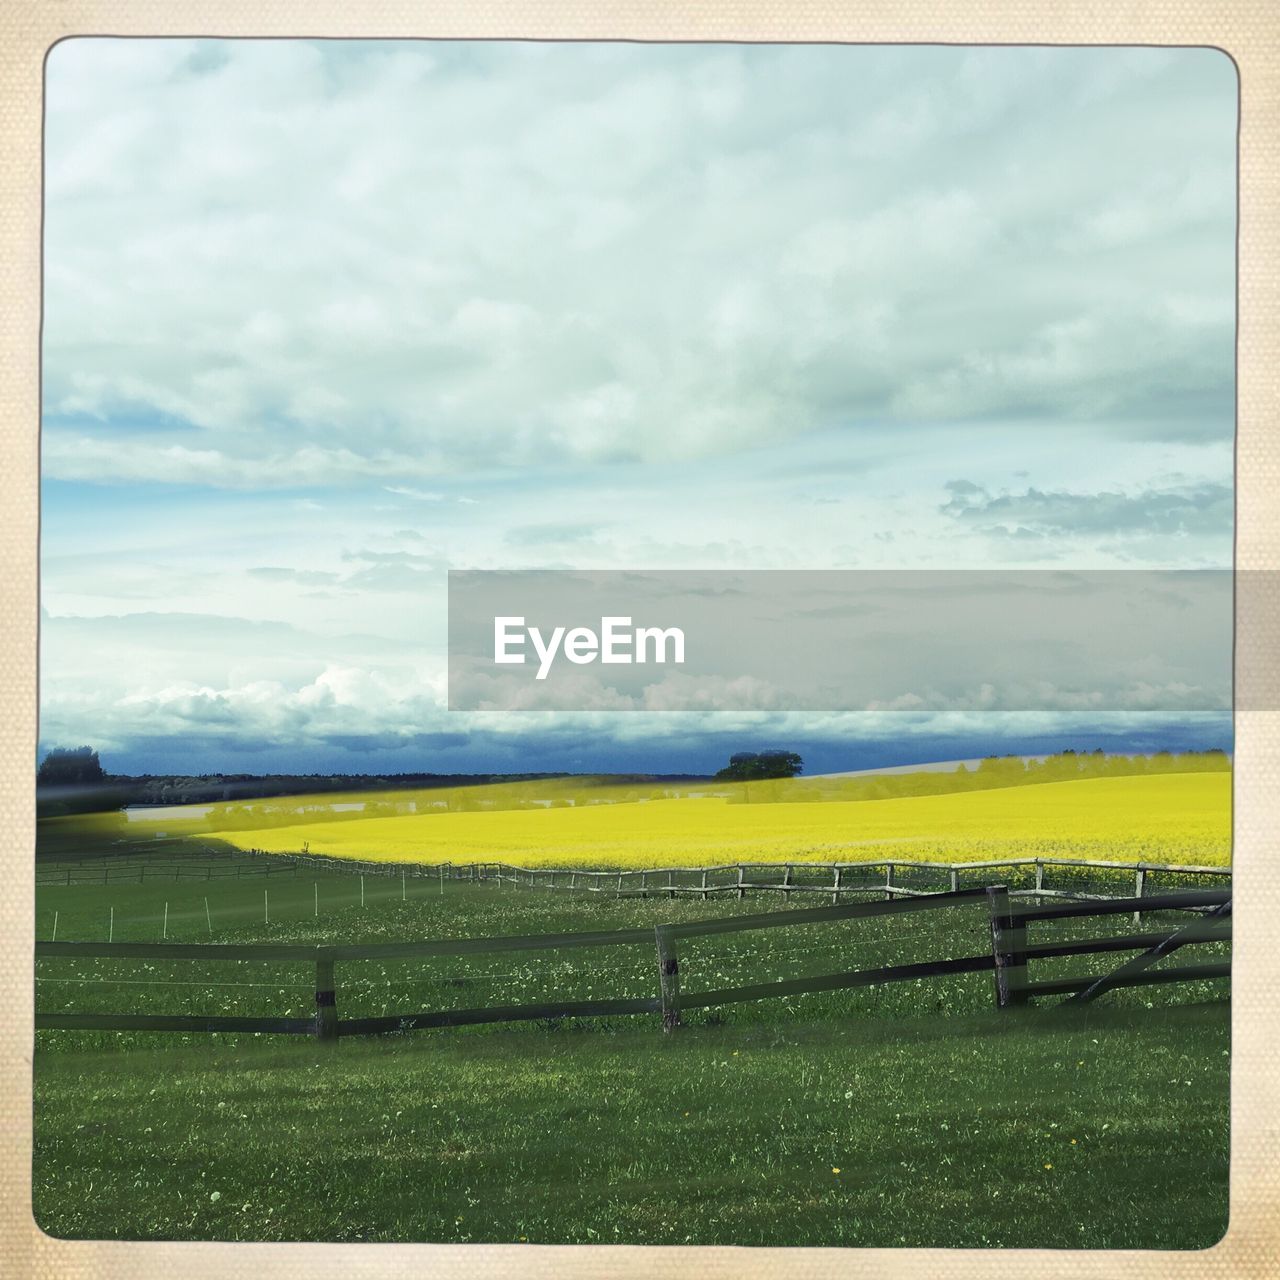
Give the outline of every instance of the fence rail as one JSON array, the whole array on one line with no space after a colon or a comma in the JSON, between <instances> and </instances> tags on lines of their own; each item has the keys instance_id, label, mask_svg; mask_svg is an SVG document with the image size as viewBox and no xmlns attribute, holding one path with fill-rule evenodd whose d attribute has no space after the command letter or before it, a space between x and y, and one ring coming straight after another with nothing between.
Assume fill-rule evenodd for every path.
<instances>
[{"instance_id":1,"label":"fence rail","mask_svg":"<svg viewBox=\"0 0 1280 1280\"><path fill-rule=\"evenodd\" d=\"M955 892L965 884L990 884L992 872L1000 871L1012 897L1105 901L1118 895L1109 891L1131 876L1134 897L1207 879L1230 882L1232 870L1225 867L1043 857L960 862L933 862L901 859L846 862L749 862L709 866L604 870L522 867L504 862L442 863L368 861L307 852L212 851L175 859L172 854L104 856L76 863L36 864L37 886L129 883L297 875L316 869L369 876L426 878L621 897L691 897L706 901L724 896L741 899L748 894L826 895L833 904L851 896L880 896L889 901Z\"/></svg>"},{"instance_id":2,"label":"fence rail","mask_svg":"<svg viewBox=\"0 0 1280 1280\"><path fill-rule=\"evenodd\" d=\"M1167 954L1186 945L1231 941L1231 891L1207 890L1067 905L1031 906L1011 903L1008 891L1003 886L988 888L997 1007L1004 1008L1044 996L1076 992L1073 1003L1086 1002L1107 990L1125 987L1226 977L1230 975L1230 961L1152 971L1149 966ZM1189 909L1194 913L1192 921L1171 932L1052 944L1028 945L1027 925L1066 919L1095 918L1132 912L1136 921L1145 912ZM1106 950L1128 950L1140 953L1107 974L1091 977L1032 981L1029 977L1030 960L1097 953Z\"/></svg>"},{"instance_id":3,"label":"fence rail","mask_svg":"<svg viewBox=\"0 0 1280 1280\"><path fill-rule=\"evenodd\" d=\"M471 879L523 887L596 893L617 897L694 897L705 900L720 896L744 897L749 892L779 893L783 896L821 894L836 902L846 895L882 894L887 901L957 891L963 882L977 876L982 884L990 883L991 871L1022 871L1028 883L1009 887L1012 896L1104 900L1118 895L1080 884L1091 877L1117 881L1132 876L1133 896L1144 897L1155 879L1185 883L1204 878L1231 879L1231 868L1207 866L1040 857L964 862L929 862L903 859L824 863L802 862L741 863L694 868L682 867L612 871L525 868L498 862L473 863ZM1054 871L1059 872L1057 884L1048 883Z\"/></svg>"},{"instance_id":4,"label":"fence rail","mask_svg":"<svg viewBox=\"0 0 1280 1280\"><path fill-rule=\"evenodd\" d=\"M893 900L864 901L670 924L644 929L349 945L247 944L178 944L37 942L36 959L61 957L244 961L303 961L315 965L315 1012L312 1018L50 1013L36 1015L36 1028L119 1031L254 1032L309 1034L327 1042L344 1036L526 1020L661 1012L664 1030L675 1030L684 1009L984 971L993 972L996 1007L1005 1008L1044 996L1071 993L1083 1000L1119 987L1229 976L1230 964L1218 962L1158 971L1150 967L1165 954L1186 945L1230 940L1230 893L1204 890L1101 902L1036 907L1012 903L1008 886L996 885ZM339 963L376 959L454 956L605 946L655 946L658 986L654 996L404 1012L391 1016L340 1018L336 969ZM991 949L979 954L691 992L681 990L679 943L697 937L934 911L985 902L991 937ZM1174 931L1028 946L1027 926L1054 919L1162 910L1208 911ZM1028 979L1029 963L1050 957L1096 954L1110 950L1140 953L1108 974L1034 982Z\"/></svg>"}]
</instances>

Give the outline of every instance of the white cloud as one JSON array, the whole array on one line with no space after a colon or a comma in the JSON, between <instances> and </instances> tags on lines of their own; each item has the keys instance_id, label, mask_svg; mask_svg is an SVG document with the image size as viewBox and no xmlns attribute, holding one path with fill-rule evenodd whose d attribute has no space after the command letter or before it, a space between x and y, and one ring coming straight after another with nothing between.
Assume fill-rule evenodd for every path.
<instances>
[{"instance_id":1,"label":"white cloud","mask_svg":"<svg viewBox=\"0 0 1280 1280\"><path fill-rule=\"evenodd\" d=\"M647 767L658 770L717 740L844 744L851 750L880 739L907 748L912 741L963 736L991 751L1007 740L1034 735L1122 734L1180 725L1187 736L1230 729L1226 716L1195 708L1179 713L1162 690L1150 703L1079 699L1054 707L1006 711L985 706L918 705L913 701L859 712L817 713L771 709L765 696L759 709L692 713L682 698L679 710L649 709L617 714L626 701L602 695L590 709L572 713L538 711L536 698L523 708L462 714L444 710L440 683L408 673L396 675L362 668L326 667L309 681L249 680L239 684L157 683L130 691L108 687L60 689L42 705L40 741L46 746L81 742L86 722L93 724L92 742L107 755L159 749L157 743L180 744L184 755L224 762L230 752L286 751L293 761L334 759L334 752L380 753L415 749L433 762L432 768L450 770L456 749L470 746L482 755L500 745L523 747L527 761L570 748L597 760L608 760L610 751L636 744L650 754Z\"/></svg>"},{"instance_id":2,"label":"white cloud","mask_svg":"<svg viewBox=\"0 0 1280 1280\"><path fill-rule=\"evenodd\" d=\"M1107 419L1109 430L1203 439L1230 434L1235 90L1228 62L1213 52L572 46L339 45L77 40L59 45L49 62L46 361L47 473L263 487L441 475L496 464L704 457L835 426L1026 413L1046 421Z\"/></svg>"},{"instance_id":3,"label":"white cloud","mask_svg":"<svg viewBox=\"0 0 1280 1280\"><path fill-rule=\"evenodd\" d=\"M463 729L441 709L445 567L955 567L1021 563L1219 565L1230 561L1235 85L1228 61L1211 51L500 45L68 40L49 58L43 461L46 489L41 585L49 622L41 687L46 730L68 740L331 743L432 734L635 743L754 726L779 734L934 733L995 723L978 695L946 705L904 679L901 709L858 719L783 714L769 688L754 691L761 718L598 713L599 719L514 716ZM986 511L941 510L957 475L979 481Z\"/></svg>"}]
</instances>

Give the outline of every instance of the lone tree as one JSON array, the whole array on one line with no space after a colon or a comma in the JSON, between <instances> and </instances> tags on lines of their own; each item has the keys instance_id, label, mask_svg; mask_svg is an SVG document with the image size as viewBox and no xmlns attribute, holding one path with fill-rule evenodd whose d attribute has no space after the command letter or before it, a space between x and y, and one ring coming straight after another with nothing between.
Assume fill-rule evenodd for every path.
<instances>
[{"instance_id":1,"label":"lone tree","mask_svg":"<svg viewBox=\"0 0 1280 1280\"><path fill-rule=\"evenodd\" d=\"M114 784L103 769L96 751L86 745L78 748L56 748L49 751L37 769L37 816L42 817L105 811L122 808L127 802L127 795L118 782Z\"/></svg>"},{"instance_id":2,"label":"lone tree","mask_svg":"<svg viewBox=\"0 0 1280 1280\"><path fill-rule=\"evenodd\" d=\"M102 768L97 752L88 746L76 748L53 748L39 766L37 774L37 787L96 785L106 781L107 776Z\"/></svg>"},{"instance_id":3,"label":"lone tree","mask_svg":"<svg viewBox=\"0 0 1280 1280\"><path fill-rule=\"evenodd\" d=\"M731 756L729 764L715 774L715 780L736 781L749 781L795 777L803 771L803 761L798 753L779 750L760 752L740 752Z\"/></svg>"}]
</instances>

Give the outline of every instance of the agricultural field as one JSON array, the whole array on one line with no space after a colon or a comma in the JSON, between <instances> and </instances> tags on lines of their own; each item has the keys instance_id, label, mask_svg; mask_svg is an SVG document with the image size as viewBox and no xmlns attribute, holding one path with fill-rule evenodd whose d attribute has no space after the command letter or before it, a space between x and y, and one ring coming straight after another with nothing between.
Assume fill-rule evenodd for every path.
<instances>
[{"instance_id":1,"label":"agricultural field","mask_svg":"<svg viewBox=\"0 0 1280 1280\"><path fill-rule=\"evenodd\" d=\"M329 810L306 797L297 799L292 815L281 801L275 801L272 824L244 829L210 829L209 835L242 848L286 853L301 850L374 860L431 862L501 860L525 866L592 867L694 866L743 861L853 861L891 855L905 859L954 861L1033 856L1076 857L1226 866L1231 848L1231 783L1227 772L1096 779L884 800L759 803L715 796L617 800L559 806L410 812L411 797L388 795L364 802L398 804L406 810L391 816L362 817L360 809Z\"/></svg>"},{"instance_id":2,"label":"agricultural field","mask_svg":"<svg viewBox=\"0 0 1280 1280\"><path fill-rule=\"evenodd\" d=\"M803 779L749 784L661 786L580 777L421 790L314 794L231 803L148 808L43 821L39 833L41 851L55 855L60 847L110 853L174 838L270 852L307 852L390 862L505 861L525 866L608 869L710 865L744 861L858 861L889 857L944 862L1044 856L1226 866L1231 850L1231 774L1227 768L1205 769L1202 756L1196 769L1042 782L981 781L981 771L961 788L913 795L914 786L956 786L953 775L906 775L884 780ZM885 786L907 793L867 799Z\"/></svg>"}]
</instances>

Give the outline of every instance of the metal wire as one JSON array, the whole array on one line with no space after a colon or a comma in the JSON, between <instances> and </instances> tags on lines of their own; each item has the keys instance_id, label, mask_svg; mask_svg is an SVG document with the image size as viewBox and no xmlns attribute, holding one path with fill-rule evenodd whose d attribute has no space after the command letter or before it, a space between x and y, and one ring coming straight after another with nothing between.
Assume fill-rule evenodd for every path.
<instances>
[{"instance_id":1,"label":"metal wire","mask_svg":"<svg viewBox=\"0 0 1280 1280\"><path fill-rule=\"evenodd\" d=\"M65 978L36 976L36 983L47 982L87 985L110 985L197 986L211 988L262 988L276 991L289 990L314 990L313 984L288 983L218 982L213 981L109 978Z\"/></svg>"}]
</instances>

